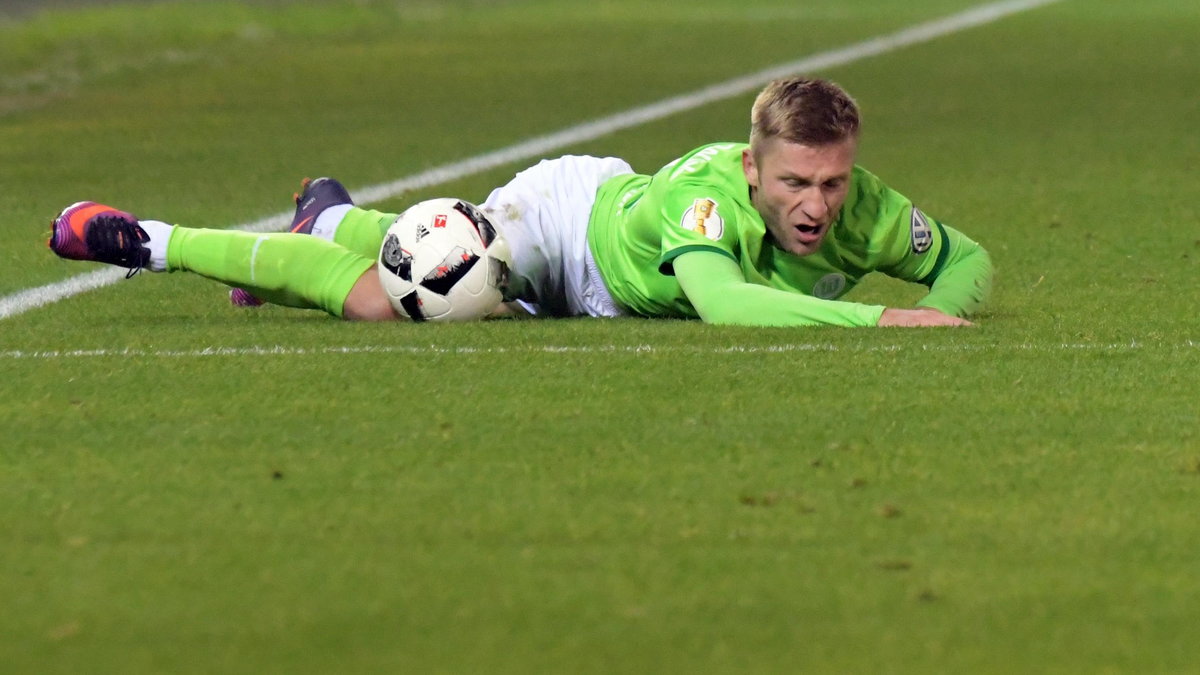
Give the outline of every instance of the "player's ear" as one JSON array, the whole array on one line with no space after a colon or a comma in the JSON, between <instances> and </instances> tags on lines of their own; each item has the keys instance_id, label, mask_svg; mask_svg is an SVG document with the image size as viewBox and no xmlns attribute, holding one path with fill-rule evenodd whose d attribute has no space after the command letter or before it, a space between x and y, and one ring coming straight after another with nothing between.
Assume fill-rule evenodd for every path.
<instances>
[{"instance_id":1,"label":"player's ear","mask_svg":"<svg viewBox=\"0 0 1200 675\"><path fill-rule=\"evenodd\" d=\"M743 150L742 157L743 168L746 180L751 187L759 188L759 175L758 168L755 162L751 148L748 147Z\"/></svg>"}]
</instances>

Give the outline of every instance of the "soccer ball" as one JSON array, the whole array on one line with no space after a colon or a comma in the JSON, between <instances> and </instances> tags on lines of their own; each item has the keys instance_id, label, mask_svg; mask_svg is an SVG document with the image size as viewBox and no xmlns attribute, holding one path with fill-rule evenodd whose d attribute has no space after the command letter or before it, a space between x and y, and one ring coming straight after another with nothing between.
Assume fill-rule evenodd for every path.
<instances>
[{"instance_id":1,"label":"soccer ball","mask_svg":"<svg viewBox=\"0 0 1200 675\"><path fill-rule=\"evenodd\" d=\"M457 321L483 318L501 302L508 278L508 260L507 245L481 211L474 205L458 199L442 198L419 202L399 215L387 231L380 251L378 270L383 287L393 307L401 314L415 321Z\"/></svg>"}]
</instances>

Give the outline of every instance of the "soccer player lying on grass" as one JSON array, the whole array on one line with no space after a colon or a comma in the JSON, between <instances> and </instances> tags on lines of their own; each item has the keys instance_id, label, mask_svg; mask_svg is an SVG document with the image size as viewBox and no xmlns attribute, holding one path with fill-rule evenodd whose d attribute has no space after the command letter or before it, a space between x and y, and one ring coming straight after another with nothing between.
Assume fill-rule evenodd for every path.
<instances>
[{"instance_id":1,"label":"soccer player lying on grass","mask_svg":"<svg viewBox=\"0 0 1200 675\"><path fill-rule=\"evenodd\" d=\"M970 325L966 318L981 305L991 285L992 265L984 249L962 234L929 217L854 162L860 125L857 105L838 85L820 79L790 78L769 83L753 104L750 144L720 143L701 146L649 176L636 173L620 159L571 156L540 162L493 192L480 207L511 249L509 303L537 316L634 316L699 318L707 322L742 325L939 326ZM232 285L231 300L238 305L274 304L317 309L351 320L389 320L402 318L389 301L375 268L384 234L397 215L357 208L339 182L327 178L303 184L290 233L267 234L175 227L90 202L75 203L58 216L48 246L61 257L112 263L132 270L189 271ZM913 310L836 300L873 270L931 288Z\"/></svg>"}]
</instances>

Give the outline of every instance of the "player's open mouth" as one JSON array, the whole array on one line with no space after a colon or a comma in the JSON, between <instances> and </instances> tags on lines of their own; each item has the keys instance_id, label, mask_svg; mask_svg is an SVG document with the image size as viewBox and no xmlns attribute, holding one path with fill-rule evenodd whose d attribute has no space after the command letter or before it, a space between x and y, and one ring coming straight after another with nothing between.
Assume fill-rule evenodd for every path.
<instances>
[{"instance_id":1,"label":"player's open mouth","mask_svg":"<svg viewBox=\"0 0 1200 675\"><path fill-rule=\"evenodd\" d=\"M819 225L805 225L801 224L794 226L798 234L800 241L807 243L811 243L819 239L824 228Z\"/></svg>"}]
</instances>

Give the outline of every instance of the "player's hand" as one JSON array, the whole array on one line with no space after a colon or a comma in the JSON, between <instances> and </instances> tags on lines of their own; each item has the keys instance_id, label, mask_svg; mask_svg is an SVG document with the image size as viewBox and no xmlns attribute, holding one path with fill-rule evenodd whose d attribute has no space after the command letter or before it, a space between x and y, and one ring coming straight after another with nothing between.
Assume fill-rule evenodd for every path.
<instances>
[{"instance_id":1,"label":"player's hand","mask_svg":"<svg viewBox=\"0 0 1200 675\"><path fill-rule=\"evenodd\" d=\"M948 315L937 310L928 308L912 309L904 309L886 308L876 324L881 327L922 327L945 326L973 326L971 322L964 319Z\"/></svg>"}]
</instances>

